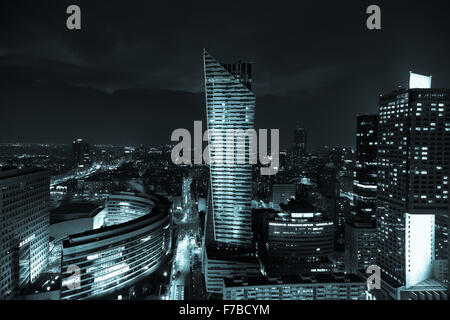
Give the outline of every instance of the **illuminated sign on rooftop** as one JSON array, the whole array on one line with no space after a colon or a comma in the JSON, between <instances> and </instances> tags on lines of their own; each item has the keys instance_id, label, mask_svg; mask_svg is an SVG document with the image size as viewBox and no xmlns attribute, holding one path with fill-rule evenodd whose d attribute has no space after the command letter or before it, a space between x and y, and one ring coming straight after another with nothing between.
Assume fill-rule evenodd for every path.
<instances>
[{"instance_id":1,"label":"illuminated sign on rooftop","mask_svg":"<svg viewBox=\"0 0 450 320\"><path fill-rule=\"evenodd\" d=\"M410 71L409 89L413 89L417 88L421 89L430 89L431 87L432 76L426 76L414 73Z\"/></svg>"}]
</instances>

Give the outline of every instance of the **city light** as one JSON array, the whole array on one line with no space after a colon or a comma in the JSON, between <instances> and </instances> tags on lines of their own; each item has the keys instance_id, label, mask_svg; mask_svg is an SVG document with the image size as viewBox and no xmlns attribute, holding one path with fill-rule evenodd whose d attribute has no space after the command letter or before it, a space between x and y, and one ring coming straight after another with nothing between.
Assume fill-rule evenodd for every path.
<instances>
[{"instance_id":1,"label":"city light","mask_svg":"<svg viewBox=\"0 0 450 320\"><path fill-rule=\"evenodd\" d=\"M448 300L450 127L450 27L446 5L428 1L371 5L292 1L288 3L232 2L122 2L118 5L102 0L68 5L31 1L26 7L10 0L1 5L0 69L2 80L0 90L0 300L81 300L60 313L21 303L12 314L26 317L24 310L65 316L75 306L86 317L82 304L98 300L122 301L95 308L105 318L105 311L125 310L125 317L202 318L281 318L279 311L294 307L294 316L306 316L310 305L315 316L328 309L336 316L338 304L353 308L347 303L311 304L312 300L350 301L379 300L378 306L365 310L376 310L383 301L402 300L415 301ZM272 307L272 300L293 300L280 306ZM420 304L405 305L402 312ZM426 311L437 313L434 305Z\"/></svg>"}]
</instances>

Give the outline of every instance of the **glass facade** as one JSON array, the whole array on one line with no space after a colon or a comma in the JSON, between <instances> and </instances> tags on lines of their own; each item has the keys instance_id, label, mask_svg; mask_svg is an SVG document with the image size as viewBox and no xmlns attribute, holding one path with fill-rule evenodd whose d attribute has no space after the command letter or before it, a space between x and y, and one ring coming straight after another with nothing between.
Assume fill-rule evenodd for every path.
<instances>
[{"instance_id":1,"label":"glass facade","mask_svg":"<svg viewBox=\"0 0 450 320\"><path fill-rule=\"evenodd\" d=\"M147 209L147 214L127 222L69 236L63 243L62 272L62 282L61 299L85 299L104 295L131 284L150 274L159 267L166 257L170 250L171 240L171 215L169 211L169 203L161 204L160 199L153 199L148 203L155 205ZM134 202L129 196L125 195L121 202ZM139 199L133 199L140 203L145 202L145 198Z\"/></svg>"},{"instance_id":2,"label":"glass facade","mask_svg":"<svg viewBox=\"0 0 450 320\"><path fill-rule=\"evenodd\" d=\"M107 214L104 222L107 226L114 225L130 221L147 214L154 205L152 201L144 196L136 195L132 193L121 192L120 194L113 194L108 196L105 202L105 207Z\"/></svg>"},{"instance_id":3,"label":"glass facade","mask_svg":"<svg viewBox=\"0 0 450 320\"><path fill-rule=\"evenodd\" d=\"M250 163L250 150L249 146L253 137L248 135L248 130L254 129L255 111L255 96L251 89L251 63L240 63L223 65L216 61L211 55L204 51L204 67L206 102L209 139L209 150L213 221L214 239L218 242L241 246L251 246L252 241L251 218L252 174L252 167ZM237 156L233 153L239 141L244 141L244 147ZM229 136L233 137L230 144Z\"/></svg>"}]
</instances>

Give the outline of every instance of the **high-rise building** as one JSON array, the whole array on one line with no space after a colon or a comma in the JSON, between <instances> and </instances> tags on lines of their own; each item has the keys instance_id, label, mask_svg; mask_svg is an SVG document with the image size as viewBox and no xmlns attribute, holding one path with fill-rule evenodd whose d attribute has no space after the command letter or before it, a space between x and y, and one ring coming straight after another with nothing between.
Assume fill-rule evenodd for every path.
<instances>
[{"instance_id":1,"label":"high-rise building","mask_svg":"<svg viewBox=\"0 0 450 320\"><path fill-rule=\"evenodd\" d=\"M294 133L294 143L295 147L298 151L300 156L304 156L306 153L307 133L306 129L297 126Z\"/></svg>"},{"instance_id":2,"label":"high-rise building","mask_svg":"<svg viewBox=\"0 0 450 320\"><path fill-rule=\"evenodd\" d=\"M332 264L329 257L333 252L334 242L334 233L333 222L326 216L322 213L318 211L310 204L302 201L290 201L288 205L282 205L283 212L279 212L264 209L254 210L254 227L258 256L261 261L264 268L264 273L271 275L294 275L300 273L323 272L331 272L332 268Z\"/></svg>"},{"instance_id":3,"label":"high-rise building","mask_svg":"<svg viewBox=\"0 0 450 320\"><path fill-rule=\"evenodd\" d=\"M334 224L335 234L335 251L344 251L345 233L345 225L346 221L348 221L350 216L351 210L350 200L346 197L337 197L333 200L335 205L334 210L330 210L329 214L332 219Z\"/></svg>"},{"instance_id":4,"label":"high-rise building","mask_svg":"<svg viewBox=\"0 0 450 320\"><path fill-rule=\"evenodd\" d=\"M377 140L378 136L378 115L359 115L357 119L356 148L356 161L354 174L353 187L354 196L353 215L357 216L368 221L372 219L376 220L376 205L377 175L377 165L376 161L378 144Z\"/></svg>"},{"instance_id":5,"label":"high-rise building","mask_svg":"<svg viewBox=\"0 0 450 320\"><path fill-rule=\"evenodd\" d=\"M294 168L298 168L301 164L302 156L303 158L306 154L307 138L307 131L303 128L297 126L294 132L294 143L293 145L291 159L292 157L292 165Z\"/></svg>"},{"instance_id":6,"label":"high-rise building","mask_svg":"<svg viewBox=\"0 0 450 320\"><path fill-rule=\"evenodd\" d=\"M0 212L1 216L0 253L0 299L11 299L27 284L34 281L45 269L48 263L49 247L49 188L50 182L48 173L44 170L28 168L24 169L8 168L0 168Z\"/></svg>"},{"instance_id":7,"label":"high-rise building","mask_svg":"<svg viewBox=\"0 0 450 320\"><path fill-rule=\"evenodd\" d=\"M377 231L375 221L374 219L373 222L359 221L351 221L346 223L345 228L345 267L346 273L357 274L358 271L363 270L365 271L369 266L376 264L377 250Z\"/></svg>"},{"instance_id":8,"label":"high-rise building","mask_svg":"<svg viewBox=\"0 0 450 320\"><path fill-rule=\"evenodd\" d=\"M321 169L318 177L317 186L318 190L324 197L329 198L336 198L339 194L338 180L337 179L338 170L335 164L331 162L327 162Z\"/></svg>"},{"instance_id":9,"label":"high-rise building","mask_svg":"<svg viewBox=\"0 0 450 320\"><path fill-rule=\"evenodd\" d=\"M82 139L78 139L73 141L73 154L76 166L79 167L83 167L87 166L90 162L90 150L89 143L85 141Z\"/></svg>"},{"instance_id":10,"label":"high-rise building","mask_svg":"<svg viewBox=\"0 0 450 320\"><path fill-rule=\"evenodd\" d=\"M378 140L377 218L379 234L379 251L377 262L382 271L382 279L385 285L401 290L406 289L429 278L432 272L432 265L435 258L435 222L440 216L449 212L449 199L450 133L450 89L432 89L428 86L415 85L414 74L411 74L412 89L400 89L380 97ZM448 248L439 246L443 255ZM400 296L394 292L391 296Z\"/></svg>"},{"instance_id":11,"label":"high-rise building","mask_svg":"<svg viewBox=\"0 0 450 320\"><path fill-rule=\"evenodd\" d=\"M254 129L255 109L255 96L251 89L251 63L243 62L232 64L222 64L215 60L208 52L204 51L204 69L207 119L209 136L210 170L214 240L220 243L248 247L252 245L251 214L252 180L252 168L250 158L250 145L253 136L246 131ZM241 146L245 146L242 151Z\"/></svg>"},{"instance_id":12,"label":"high-rise building","mask_svg":"<svg viewBox=\"0 0 450 320\"><path fill-rule=\"evenodd\" d=\"M204 71L209 144L210 182L206 212L205 231L205 236L203 240L203 271L205 278L206 289L209 294L221 297L224 278L235 276L257 275L261 274L259 265L253 247L251 207L252 189L252 162L250 151L250 145L253 141L252 131L254 127L255 96L251 89L251 63L243 62L232 64L221 64L204 50Z\"/></svg>"}]
</instances>

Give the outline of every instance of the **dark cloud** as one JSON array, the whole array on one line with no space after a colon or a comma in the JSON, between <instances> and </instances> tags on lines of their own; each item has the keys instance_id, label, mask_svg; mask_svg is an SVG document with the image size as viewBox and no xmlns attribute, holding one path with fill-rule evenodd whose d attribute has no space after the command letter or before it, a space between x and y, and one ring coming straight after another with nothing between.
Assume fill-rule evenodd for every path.
<instances>
[{"instance_id":1,"label":"dark cloud","mask_svg":"<svg viewBox=\"0 0 450 320\"><path fill-rule=\"evenodd\" d=\"M89 137L92 141L126 143L139 142L158 143L167 141L173 128L192 126L193 120L204 119L202 48L207 48L218 60L226 62L249 58L254 64L254 86L257 96L257 126L281 129L281 137L285 145L291 139L293 127L298 123L306 127L313 146L325 144L353 145L355 114L376 112L378 94L406 84L409 70L433 75L434 87L450 87L450 79L448 5L446 1L430 1L418 3L410 1L377 1L382 9L382 31L370 31L365 28L365 9L372 3L367 1L279 1L275 2L253 1L129 1L42 1L5 1L0 4L0 134L2 141L69 141L76 136ZM65 28L66 6L77 3L82 9L82 31L70 31Z\"/></svg>"}]
</instances>

